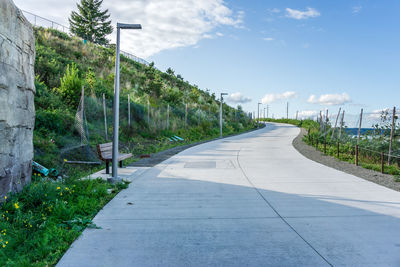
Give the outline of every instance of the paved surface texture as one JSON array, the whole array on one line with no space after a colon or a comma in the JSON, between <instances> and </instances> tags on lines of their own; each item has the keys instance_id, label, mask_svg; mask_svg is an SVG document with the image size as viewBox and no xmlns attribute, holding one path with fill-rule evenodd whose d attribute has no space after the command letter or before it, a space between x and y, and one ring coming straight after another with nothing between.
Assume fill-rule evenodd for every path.
<instances>
[{"instance_id":1,"label":"paved surface texture","mask_svg":"<svg viewBox=\"0 0 400 267\"><path fill-rule=\"evenodd\" d=\"M57 266L261 266L400 266L400 193L359 178L322 165L305 158L293 148L292 141L299 133L299 129L293 126L269 123L265 129L192 147L147 170L135 178L128 189L120 193L95 217L94 222L103 229L87 229L62 258Z\"/></svg>"}]
</instances>

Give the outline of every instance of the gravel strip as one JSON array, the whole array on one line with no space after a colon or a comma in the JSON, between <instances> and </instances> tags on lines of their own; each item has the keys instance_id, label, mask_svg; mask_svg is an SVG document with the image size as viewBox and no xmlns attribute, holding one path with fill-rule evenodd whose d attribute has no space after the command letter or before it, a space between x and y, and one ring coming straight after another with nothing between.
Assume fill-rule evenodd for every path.
<instances>
[{"instance_id":1,"label":"gravel strip","mask_svg":"<svg viewBox=\"0 0 400 267\"><path fill-rule=\"evenodd\" d=\"M313 147L307 144L303 141L303 137L308 133L305 129L301 129L300 133L293 141L293 145L301 154L307 158L322 164L333 168L346 173L351 174L364 179L397 191L400 191L400 183L394 181L394 176L386 174L382 174L378 172L360 167L353 164L347 162L341 161L333 157L324 155L323 153L317 150Z\"/></svg>"}]
</instances>

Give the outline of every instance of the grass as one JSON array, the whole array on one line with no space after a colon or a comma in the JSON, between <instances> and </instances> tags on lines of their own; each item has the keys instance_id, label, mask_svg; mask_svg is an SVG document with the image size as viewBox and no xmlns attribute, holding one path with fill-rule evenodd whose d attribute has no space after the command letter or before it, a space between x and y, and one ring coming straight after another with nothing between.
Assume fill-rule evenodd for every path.
<instances>
[{"instance_id":1,"label":"grass","mask_svg":"<svg viewBox=\"0 0 400 267\"><path fill-rule=\"evenodd\" d=\"M35 175L31 184L25 187L22 192L7 196L0 209L0 266L54 266L73 242L82 232L87 227L98 227L92 223L92 219L99 210L115 196L118 192L127 187L126 183L112 185L100 179L92 180L82 180L74 178L70 178L63 181L55 181Z\"/></svg>"},{"instance_id":2,"label":"grass","mask_svg":"<svg viewBox=\"0 0 400 267\"><path fill-rule=\"evenodd\" d=\"M54 266L73 242L82 232L86 227L97 228L92 222L93 218L101 208L111 200L119 192L128 186L124 183L112 185L100 179L92 180L82 180L76 177L83 177L104 167L99 165L98 167L85 169L79 168L79 172L70 173L73 168L69 168L68 173L70 177L61 181L56 181L36 175L32 176L32 183L26 186L22 192L6 196L0 210L0 266ZM154 153L174 147L212 139L218 137L218 133L206 137L202 136L195 138L190 136L183 142L158 142L151 145L144 146L137 152L143 154ZM137 157L123 162L127 164L139 159ZM230 130L223 135L230 135L238 132Z\"/></svg>"}]
</instances>

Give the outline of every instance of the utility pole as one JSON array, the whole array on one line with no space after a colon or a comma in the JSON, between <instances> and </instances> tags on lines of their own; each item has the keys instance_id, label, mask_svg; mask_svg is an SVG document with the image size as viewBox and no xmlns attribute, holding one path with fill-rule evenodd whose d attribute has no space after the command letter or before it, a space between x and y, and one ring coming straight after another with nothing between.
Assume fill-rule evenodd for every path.
<instances>
[{"instance_id":1,"label":"utility pole","mask_svg":"<svg viewBox=\"0 0 400 267\"><path fill-rule=\"evenodd\" d=\"M299 111L297 111L296 114L296 120L298 120L298 115Z\"/></svg>"},{"instance_id":2,"label":"utility pole","mask_svg":"<svg viewBox=\"0 0 400 267\"><path fill-rule=\"evenodd\" d=\"M259 128L260 124L259 126L260 116L260 107L261 103L258 103L258 113L257 124L257 128Z\"/></svg>"}]
</instances>

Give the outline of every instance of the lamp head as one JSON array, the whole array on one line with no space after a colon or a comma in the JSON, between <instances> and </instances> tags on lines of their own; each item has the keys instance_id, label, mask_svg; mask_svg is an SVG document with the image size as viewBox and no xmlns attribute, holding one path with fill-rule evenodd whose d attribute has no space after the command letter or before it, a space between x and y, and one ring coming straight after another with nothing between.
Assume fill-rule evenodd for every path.
<instances>
[{"instance_id":1,"label":"lamp head","mask_svg":"<svg viewBox=\"0 0 400 267\"><path fill-rule=\"evenodd\" d=\"M121 23L117 23L117 28L124 29L142 29L142 28L141 24L129 24Z\"/></svg>"}]
</instances>

